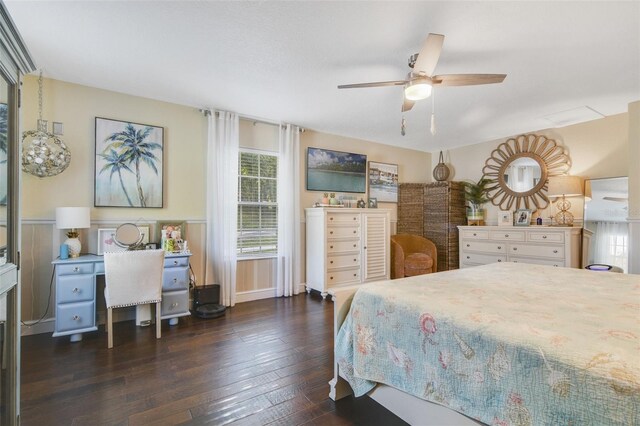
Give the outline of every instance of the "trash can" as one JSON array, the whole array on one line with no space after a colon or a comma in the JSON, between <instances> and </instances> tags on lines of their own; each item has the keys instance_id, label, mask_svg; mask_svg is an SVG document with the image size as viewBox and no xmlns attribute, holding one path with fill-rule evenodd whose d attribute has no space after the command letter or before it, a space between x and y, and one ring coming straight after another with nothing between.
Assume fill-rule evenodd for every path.
<instances>
[{"instance_id":1,"label":"trash can","mask_svg":"<svg viewBox=\"0 0 640 426\"><path fill-rule=\"evenodd\" d=\"M206 319L215 318L225 315L226 306L219 304L220 285L216 284L211 284L209 285L194 287L194 307L193 312L197 317Z\"/></svg>"},{"instance_id":2,"label":"trash can","mask_svg":"<svg viewBox=\"0 0 640 426\"><path fill-rule=\"evenodd\" d=\"M608 272L623 273L623 269L617 266L612 265L600 264L590 264L585 267L585 269L592 271Z\"/></svg>"}]
</instances>

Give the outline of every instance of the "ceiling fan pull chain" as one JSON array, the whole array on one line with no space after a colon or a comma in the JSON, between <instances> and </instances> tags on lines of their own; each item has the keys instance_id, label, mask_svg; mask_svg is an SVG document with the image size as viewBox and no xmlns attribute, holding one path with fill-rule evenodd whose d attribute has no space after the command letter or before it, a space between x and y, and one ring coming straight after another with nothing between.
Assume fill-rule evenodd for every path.
<instances>
[{"instance_id":1,"label":"ceiling fan pull chain","mask_svg":"<svg viewBox=\"0 0 640 426\"><path fill-rule=\"evenodd\" d=\"M431 126L430 128L431 134L435 136L436 132L435 119L435 89L432 93L432 107L431 122Z\"/></svg>"},{"instance_id":2,"label":"ceiling fan pull chain","mask_svg":"<svg viewBox=\"0 0 640 426\"><path fill-rule=\"evenodd\" d=\"M406 132L406 121L404 115L403 115L401 123L401 135L404 136L405 136Z\"/></svg>"}]
</instances>

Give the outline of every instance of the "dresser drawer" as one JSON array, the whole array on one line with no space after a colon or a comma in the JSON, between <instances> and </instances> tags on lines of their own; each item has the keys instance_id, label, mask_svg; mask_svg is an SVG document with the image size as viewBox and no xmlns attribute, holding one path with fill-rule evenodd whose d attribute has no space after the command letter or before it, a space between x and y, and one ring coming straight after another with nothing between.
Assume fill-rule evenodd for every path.
<instances>
[{"instance_id":1,"label":"dresser drawer","mask_svg":"<svg viewBox=\"0 0 640 426\"><path fill-rule=\"evenodd\" d=\"M353 240L351 241L332 241L328 243L327 248L327 254L334 254L348 252L360 252L360 240Z\"/></svg>"},{"instance_id":2,"label":"dresser drawer","mask_svg":"<svg viewBox=\"0 0 640 426\"><path fill-rule=\"evenodd\" d=\"M95 297L94 275L69 275L65 276L59 276L56 283L57 287L56 303L65 303L87 301L93 301Z\"/></svg>"},{"instance_id":3,"label":"dresser drawer","mask_svg":"<svg viewBox=\"0 0 640 426\"><path fill-rule=\"evenodd\" d=\"M161 311L161 316L170 316L182 314L188 311L188 307L189 299L187 289L182 291L177 291L167 292L162 294Z\"/></svg>"},{"instance_id":4,"label":"dresser drawer","mask_svg":"<svg viewBox=\"0 0 640 426\"><path fill-rule=\"evenodd\" d=\"M463 241L461 249L465 252L469 251L473 251L489 253L498 253L498 254L507 252L506 247L506 243L496 242L479 241L467 240L468 241Z\"/></svg>"},{"instance_id":5,"label":"dresser drawer","mask_svg":"<svg viewBox=\"0 0 640 426\"><path fill-rule=\"evenodd\" d=\"M485 254L471 253L467 252L461 254L461 259L462 263L467 264L484 264L500 262L506 262L508 256L504 255L497 255Z\"/></svg>"},{"instance_id":6,"label":"dresser drawer","mask_svg":"<svg viewBox=\"0 0 640 426\"><path fill-rule=\"evenodd\" d=\"M525 231L513 231L507 230L505 231L491 231L489 238L492 240L517 241L525 241Z\"/></svg>"},{"instance_id":7,"label":"dresser drawer","mask_svg":"<svg viewBox=\"0 0 640 426\"><path fill-rule=\"evenodd\" d=\"M327 222L329 226L335 223L344 224L350 224L359 226L359 221L360 215L357 213L349 213L331 212L327 212Z\"/></svg>"},{"instance_id":8,"label":"dresser drawer","mask_svg":"<svg viewBox=\"0 0 640 426\"><path fill-rule=\"evenodd\" d=\"M351 267L360 266L360 254L359 254L345 255L329 255L327 258L327 268L330 270L336 268Z\"/></svg>"},{"instance_id":9,"label":"dresser drawer","mask_svg":"<svg viewBox=\"0 0 640 426\"><path fill-rule=\"evenodd\" d=\"M529 241L539 242L560 243L564 243L564 234L557 232L529 232L528 237Z\"/></svg>"},{"instance_id":10,"label":"dresser drawer","mask_svg":"<svg viewBox=\"0 0 640 426\"><path fill-rule=\"evenodd\" d=\"M345 226L341 227L335 226L334 227L330 226L327 231L329 235L327 235L329 239L336 238L359 238L360 234L360 228L353 226Z\"/></svg>"},{"instance_id":11,"label":"dresser drawer","mask_svg":"<svg viewBox=\"0 0 640 426\"><path fill-rule=\"evenodd\" d=\"M58 304L56 310L56 332L62 332L75 330L79 330L95 326L95 305L93 301L88 302L71 303L63 304Z\"/></svg>"},{"instance_id":12,"label":"dresser drawer","mask_svg":"<svg viewBox=\"0 0 640 426\"><path fill-rule=\"evenodd\" d=\"M352 282L360 282L360 269L349 269L351 270L333 271L327 273L326 278L327 285L330 286Z\"/></svg>"},{"instance_id":13,"label":"dresser drawer","mask_svg":"<svg viewBox=\"0 0 640 426\"><path fill-rule=\"evenodd\" d=\"M485 240L489 238L489 232L485 230L463 230L461 234L464 239L485 239Z\"/></svg>"},{"instance_id":14,"label":"dresser drawer","mask_svg":"<svg viewBox=\"0 0 640 426\"><path fill-rule=\"evenodd\" d=\"M524 256L543 257L560 259L564 259L564 246L558 245L538 245L516 244L511 244L509 247L509 252L510 256L515 256L520 257Z\"/></svg>"},{"instance_id":15,"label":"dresser drawer","mask_svg":"<svg viewBox=\"0 0 640 426\"><path fill-rule=\"evenodd\" d=\"M58 276L65 275L93 274L94 269L93 268L93 263L74 263L70 264L65 264L63 265L59 264L56 266L57 274Z\"/></svg>"},{"instance_id":16,"label":"dresser drawer","mask_svg":"<svg viewBox=\"0 0 640 426\"><path fill-rule=\"evenodd\" d=\"M189 281L189 276L187 268L165 268L163 276L163 283L162 287L163 291L184 290L188 289Z\"/></svg>"},{"instance_id":17,"label":"dresser drawer","mask_svg":"<svg viewBox=\"0 0 640 426\"><path fill-rule=\"evenodd\" d=\"M189 263L189 258L187 257L178 257L180 258L172 257L165 257L164 262L164 266L165 268L172 267L188 267Z\"/></svg>"},{"instance_id":18,"label":"dresser drawer","mask_svg":"<svg viewBox=\"0 0 640 426\"><path fill-rule=\"evenodd\" d=\"M517 263L536 264L553 266L558 267L563 267L564 265L563 260L555 260L539 259L519 257L515 257L511 256L509 259L510 262Z\"/></svg>"}]
</instances>

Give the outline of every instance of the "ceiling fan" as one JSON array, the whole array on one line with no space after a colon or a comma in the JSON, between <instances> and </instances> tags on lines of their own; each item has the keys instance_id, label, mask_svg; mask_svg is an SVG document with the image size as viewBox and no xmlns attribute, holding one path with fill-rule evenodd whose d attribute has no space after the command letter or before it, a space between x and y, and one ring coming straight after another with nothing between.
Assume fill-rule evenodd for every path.
<instances>
[{"instance_id":1,"label":"ceiling fan","mask_svg":"<svg viewBox=\"0 0 640 426\"><path fill-rule=\"evenodd\" d=\"M420 52L409 57L408 64L411 69L405 80L388 81L339 85L337 89L361 88L395 86L404 86L402 112L408 111L414 106L415 102L430 97L433 86L462 86L501 83L505 78L507 74L453 74L433 75L436 66L441 52L444 39L444 35L430 33L427 37ZM432 134L434 129L432 123Z\"/></svg>"}]
</instances>

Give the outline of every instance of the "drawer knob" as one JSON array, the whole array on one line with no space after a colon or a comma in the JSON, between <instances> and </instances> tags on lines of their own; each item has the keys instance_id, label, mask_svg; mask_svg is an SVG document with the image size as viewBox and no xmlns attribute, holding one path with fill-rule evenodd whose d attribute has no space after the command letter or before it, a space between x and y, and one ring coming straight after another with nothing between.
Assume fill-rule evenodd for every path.
<instances>
[{"instance_id":1,"label":"drawer knob","mask_svg":"<svg viewBox=\"0 0 640 426\"><path fill-rule=\"evenodd\" d=\"M356 245L356 244L354 244L353 246L355 249Z\"/></svg>"},{"instance_id":2,"label":"drawer knob","mask_svg":"<svg viewBox=\"0 0 640 426\"><path fill-rule=\"evenodd\" d=\"M334 218L332 217L330 217L331 222Z\"/></svg>"},{"instance_id":3,"label":"drawer knob","mask_svg":"<svg viewBox=\"0 0 640 426\"><path fill-rule=\"evenodd\" d=\"M553 253L558 253L558 250L553 250Z\"/></svg>"},{"instance_id":4,"label":"drawer knob","mask_svg":"<svg viewBox=\"0 0 640 426\"><path fill-rule=\"evenodd\" d=\"M509 236L509 234L505 234L505 238L508 238Z\"/></svg>"},{"instance_id":5,"label":"drawer knob","mask_svg":"<svg viewBox=\"0 0 640 426\"><path fill-rule=\"evenodd\" d=\"M354 221L358 219L356 218L355 216L353 219Z\"/></svg>"},{"instance_id":6,"label":"drawer knob","mask_svg":"<svg viewBox=\"0 0 640 426\"><path fill-rule=\"evenodd\" d=\"M77 321L81 320L80 319L80 316L76 315L75 314L72 318L72 320Z\"/></svg>"},{"instance_id":7,"label":"drawer knob","mask_svg":"<svg viewBox=\"0 0 640 426\"><path fill-rule=\"evenodd\" d=\"M330 264L333 264L335 262L332 260L331 259Z\"/></svg>"},{"instance_id":8,"label":"drawer knob","mask_svg":"<svg viewBox=\"0 0 640 426\"><path fill-rule=\"evenodd\" d=\"M177 283L178 281L177 277L176 279L175 277L173 280L174 283Z\"/></svg>"},{"instance_id":9,"label":"drawer knob","mask_svg":"<svg viewBox=\"0 0 640 426\"><path fill-rule=\"evenodd\" d=\"M355 231L354 229L353 234L356 234L356 230Z\"/></svg>"},{"instance_id":10,"label":"drawer knob","mask_svg":"<svg viewBox=\"0 0 640 426\"><path fill-rule=\"evenodd\" d=\"M501 262L503 260L499 259L498 258L498 262Z\"/></svg>"},{"instance_id":11,"label":"drawer knob","mask_svg":"<svg viewBox=\"0 0 640 426\"><path fill-rule=\"evenodd\" d=\"M466 256L467 259L470 259L470 256Z\"/></svg>"},{"instance_id":12,"label":"drawer knob","mask_svg":"<svg viewBox=\"0 0 640 426\"><path fill-rule=\"evenodd\" d=\"M501 248L501 246L498 246L497 249L500 250Z\"/></svg>"},{"instance_id":13,"label":"drawer knob","mask_svg":"<svg viewBox=\"0 0 640 426\"><path fill-rule=\"evenodd\" d=\"M517 251L517 247L513 247L513 250L516 251Z\"/></svg>"},{"instance_id":14,"label":"drawer knob","mask_svg":"<svg viewBox=\"0 0 640 426\"><path fill-rule=\"evenodd\" d=\"M514 260L513 263L518 263L518 261L516 260Z\"/></svg>"},{"instance_id":15,"label":"drawer knob","mask_svg":"<svg viewBox=\"0 0 640 426\"><path fill-rule=\"evenodd\" d=\"M358 260L355 258L352 260L355 262Z\"/></svg>"},{"instance_id":16,"label":"drawer knob","mask_svg":"<svg viewBox=\"0 0 640 426\"><path fill-rule=\"evenodd\" d=\"M335 247L332 245L329 247L332 249Z\"/></svg>"},{"instance_id":17,"label":"drawer knob","mask_svg":"<svg viewBox=\"0 0 640 426\"><path fill-rule=\"evenodd\" d=\"M330 276L330 279L332 280L335 278L332 276Z\"/></svg>"},{"instance_id":18,"label":"drawer knob","mask_svg":"<svg viewBox=\"0 0 640 426\"><path fill-rule=\"evenodd\" d=\"M475 233L473 233L473 236L477 236L477 234Z\"/></svg>"},{"instance_id":19,"label":"drawer knob","mask_svg":"<svg viewBox=\"0 0 640 426\"><path fill-rule=\"evenodd\" d=\"M176 308L178 306L178 302L175 302L171 304L171 308Z\"/></svg>"},{"instance_id":20,"label":"drawer knob","mask_svg":"<svg viewBox=\"0 0 640 426\"><path fill-rule=\"evenodd\" d=\"M542 238L545 239L548 237L545 235L543 235Z\"/></svg>"},{"instance_id":21,"label":"drawer knob","mask_svg":"<svg viewBox=\"0 0 640 426\"><path fill-rule=\"evenodd\" d=\"M466 244L466 247L470 247L470 245L468 244Z\"/></svg>"},{"instance_id":22,"label":"drawer knob","mask_svg":"<svg viewBox=\"0 0 640 426\"><path fill-rule=\"evenodd\" d=\"M178 261L176 259L175 261L174 259L173 264L177 266L178 265Z\"/></svg>"},{"instance_id":23,"label":"drawer knob","mask_svg":"<svg viewBox=\"0 0 640 426\"><path fill-rule=\"evenodd\" d=\"M75 288L71 291L74 293L78 293L80 292L79 288Z\"/></svg>"},{"instance_id":24,"label":"drawer knob","mask_svg":"<svg viewBox=\"0 0 640 426\"><path fill-rule=\"evenodd\" d=\"M552 266L557 267L560 265L555 264Z\"/></svg>"},{"instance_id":25,"label":"drawer knob","mask_svg":"<svg viewBox=\"0 0 640 426\"><path fill-rule=\"evenodd\" d=\"M75 268L74 266L73 272L79 272L80 270L80 268L76 266Z\"/></svg>"},{"instance_id":26,"label":"drawer knob","mask_svg":"<svg viewBox=\"0 0 640 426\"><path fill-rule=\"evenodd\" d=\"M355 277L358 275L355 273L352 275Z\"/></svg>"},{"instance_id":27,"label":"drawer knob","mask_svg":"<svg viewBox=\"0 0 640 426\"><path fill-rule=\"evenodd\" d=\"M333 234L333 231L330 231L330 234Z\"/></svg>"}]
</instances>

